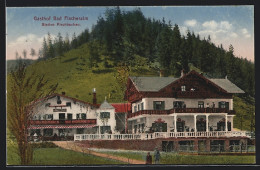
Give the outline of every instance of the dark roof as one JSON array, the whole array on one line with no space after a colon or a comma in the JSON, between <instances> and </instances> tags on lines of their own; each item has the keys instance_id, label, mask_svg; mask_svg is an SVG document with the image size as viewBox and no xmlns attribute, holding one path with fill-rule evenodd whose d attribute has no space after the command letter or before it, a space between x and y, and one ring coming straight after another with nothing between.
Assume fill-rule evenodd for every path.
<instances>
[{"instance_id":1,"label":"dark roof","mask_svg":"<svg viewBox=\"0 0 260 170\"><path fill-rule=\"evenodd\" d=\"M229 93L245 93L245 92L230 81L227 79L208 79L220 87L225 90Z\"/></svg>"},{"instance_id":2,"label":"dark roof","mask_svg":"<svg viewBox=\"0 0 260 170\"><path fill-rule=\"evenodd\" d=\"M135 86L138 91L147 91L154 92L158 91L168 85L174 81L178 79L179 78L169 77L130 77Z\"/></svg>"},{"instance_id":3,"label":"dark roof","mask_svg":"<svg viewBox=\"0 0 260 170\"><path fill-rule=\"evenodd\" d=\"M167 77L129 77L135 86L138 91L143 92L157 92L168 85L181 78ZM244 91L242 90L226 78L222 79L209 79L204 76L204 78L209 80L210 81L214 84L226 91L228 93L244 93ZM198 74L197 71L196 74ZM196 71L191 71L194 72Z\"/></svg>"}]
</instances>

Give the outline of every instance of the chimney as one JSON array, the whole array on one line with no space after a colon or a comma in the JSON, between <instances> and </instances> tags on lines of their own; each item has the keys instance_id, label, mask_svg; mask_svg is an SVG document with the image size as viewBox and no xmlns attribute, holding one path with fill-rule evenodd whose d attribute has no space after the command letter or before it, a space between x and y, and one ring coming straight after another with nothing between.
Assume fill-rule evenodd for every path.
<instances>
[{"instance_id":1,"label":"chimney","mask_svg":"<svg viewBox=\"0 0 260 170\"><path fill-rule=\"evenodd\" d=\"M94 88L93 91L93 104L97 104L96 93L96 88Z\"/></svg>"},{"instance_id":2,"label":"chimney","mask_svg":"<svg viewBox=\"0 0 260 170\"><path fill-rule=\"evenodd\" d=\"M63 92L62 91L62 95L65 95L67 93Z\"/></svg>"},{"instance_id":3,"label":"chimney","mask_svg":"<svg viewBox=\"0 0 260 170\"><path fill-rule=\"evenodd\" d=\"M185 74L184 69L182 69L181 72L181 76L182 78Z\"/></svg>"}]
</instances>

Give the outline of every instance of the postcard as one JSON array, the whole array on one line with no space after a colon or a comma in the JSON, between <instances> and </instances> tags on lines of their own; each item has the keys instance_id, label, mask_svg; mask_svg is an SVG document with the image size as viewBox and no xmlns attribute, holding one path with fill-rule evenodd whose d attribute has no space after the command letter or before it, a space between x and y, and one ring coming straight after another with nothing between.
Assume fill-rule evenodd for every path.
<instances>
[{"instance_id":1,"label":"postcard","mask_svg":"<svg viewBox=\"0 0 260 170\"><path fill-rule=\"evenodd\" d=\"M256 163L255 120L254 9L254 5L228 6L101 6L29 7L6 7L6 44L7 136L7 166L81 166L106 165L117 166L137 164L141 166L168 165L252 165Z\"/></svg>"}]
</instances>

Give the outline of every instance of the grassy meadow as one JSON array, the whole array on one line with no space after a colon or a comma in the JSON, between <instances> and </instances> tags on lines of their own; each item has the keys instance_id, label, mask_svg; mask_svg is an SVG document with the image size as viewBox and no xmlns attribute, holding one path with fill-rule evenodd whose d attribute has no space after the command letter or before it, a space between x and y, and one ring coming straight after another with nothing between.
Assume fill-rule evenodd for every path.
<instances>
[{"instance_id":1,"label":"grassy meadow","mask_svg":"<svg viewBox=\"0 0 260 170\"><path fill-rule=\"evenodd\" d=\"M200 164L251 164L255 164L255 156L251 156L239 155L238 156L234 155L182 155L177 153L171 152L161 152L161 156L160 163L163 164L177 165ZM131 151L107 150L103 149L105 150L94 150L99 152L106 153L121 157L125 157L127 158L141 160L145 161L146 157L147 151ZM150 152L151 156L152 154L152 158L154 161L154 153Z\"/></svg>"}]
</instances>

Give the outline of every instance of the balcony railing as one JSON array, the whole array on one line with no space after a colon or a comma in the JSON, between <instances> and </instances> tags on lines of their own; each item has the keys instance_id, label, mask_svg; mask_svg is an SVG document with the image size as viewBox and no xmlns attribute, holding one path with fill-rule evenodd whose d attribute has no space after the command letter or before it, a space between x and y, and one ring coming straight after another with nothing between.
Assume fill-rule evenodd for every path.
<instances>
[{"instance_id":1,"label":"balcony railing","mask_svg":"<svg viewBox=\"0 0 260 170\"><path fill-rule=\"evenodd\" d=\"M30 125L50 125L65 124L96 124L96 119L74 119L72 120L30 120Z\"/></svg>"},{"instance_id":2,"label":"balcony railing","mask_svg":"<svg viewBox=\"0 0 260 170\"><path fill-rule=\"evenodd\" d=\"M244 131L214 131L212 132L159 132L151 133L131 134L74 134L74 140L134 140L138 139L141 140L145 140L161 138L180 138L180 137L184 138L188 138L207 137L212 137L216 138L221 137L246 137L250 138L252 137L246 133L248 132Z\"/></svg>"},{"instance_id":3,"label":"balcony railing","mask_svg":"<svg viewBox=\"0 0 260 170\"><path fill-rule=\"evenodd\" d=\"M166 115L174 113L222 113L235 114L235 112L234 110L230 110L225 108L173 108L175 109L165 110L142 110L132 113L128 113L128 118L129 118L145 114L154 115Z\"/></svg>"}]
</instances>

